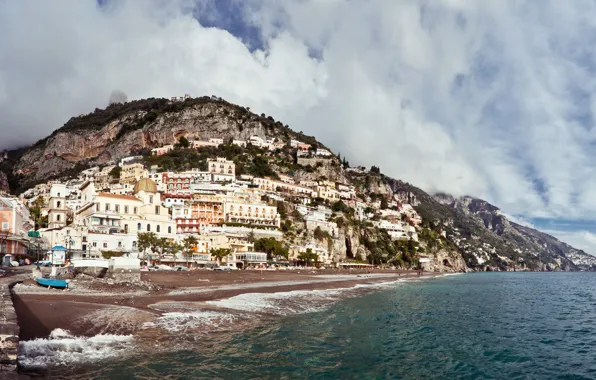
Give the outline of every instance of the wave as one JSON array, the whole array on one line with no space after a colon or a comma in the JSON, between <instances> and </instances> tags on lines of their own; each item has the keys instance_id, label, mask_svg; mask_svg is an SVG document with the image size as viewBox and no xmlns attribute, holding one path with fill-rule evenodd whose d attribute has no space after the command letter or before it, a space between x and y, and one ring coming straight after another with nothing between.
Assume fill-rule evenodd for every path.
<instances>
[{"instance_id":1,"label":"wave","mask_svg":"<svg viewBox=\"0 0 596 380\"><path fill-rule=\"evenodd\" d=\"M61 329L54 329L47 339L38 339L27 341L21 341L19 344L19 361L20 365L28 369L42 369L57 366L65 366L74 364L91 363L103 360L109 358L121 357L131 351L133 336L115 335L102 334L90 337L81 337L73 336L69 331Z\"/></svg>"},{"instance_id":2,"label":"wave","mask_svg":"<svg viewBox=\"0 0 596 380\"><path fill-rule=\"evenodd\" d=\"M320 290L300 290L284 292L268 293L247 293L225 299L205 302L208 304L222 308L255 313L263 313L283 316L287 315L308 313L320 311L325 309L334 303L346 297L358 295L358 290L365 289L371 289L392 286L402 281L397 280L387 283L365 284L358 284L352 287Z\"/></svg>"},{"instance_id":3,"label":"wave","mask_svg":"<svg viewBox=\"0 0 596 380\"><path fill-rule=\"evenodd\" d=\"M178 332L199 329L203 331L211 331L225 329L236 321L237 317L234 314L214 311L204 310L205 311L182 312L173 312L165 313L154 321L144 323L142 328L161 328L170 332Z\"/></svg>"}]
</instances>

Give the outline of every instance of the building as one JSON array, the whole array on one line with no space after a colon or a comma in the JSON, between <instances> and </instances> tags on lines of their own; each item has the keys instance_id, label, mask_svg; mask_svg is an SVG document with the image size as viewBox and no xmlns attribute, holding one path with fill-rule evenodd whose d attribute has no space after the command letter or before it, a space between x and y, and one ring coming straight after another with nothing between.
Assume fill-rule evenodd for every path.
<instances>
[{"instance_id":1,"label":"building","mask_svg":"<svg viewBox=\"0 0 596 380\"><path fill-rule=\"evenodd\" d=\"M332 154L329 150L320 148L317 148L315 154L318 156L327 157L331 157L332 155Z\"/></svg>"},{"instance_id":2,"label":"building","mask_svg":"<svg viewBox=\"0 0 596 380\"><path fill-rule=\"evenodd\" d=\"M295 195L306 195L311 197L315 197L317 193L316 191L312 189L307 187L294 184L286 183L281 181L273 180L269 178L253 178L253 183L258 186L261 190L273 192L286 192Z\"/></svg>"},{"instance_id":3,"label":"building","mask_svg":"<svg viewBox=\"0 0 596 380\"><path fill-rule=\"evenodd\" d=\"M109 193L96 193L93 187L88 185L81 189L81 196L88 201L75 215L76 224L84 226L88 229L88 248L91 252L100 251L110 251L137 252L137 233L142 232L153 232L159 237L174 239L176 231L176 223L169 217L168 209L161 204L161 197L157 190L156 184L150 179L144 178L137 182L133 190L134 196L128 195L120 195Z\"/></svg>"},{"instance_id":4,"label":"building","mask_svg":"<svg viewBox=\"0 0 596 380\"><path fill-rule=\"evenodd\" d=\"M232 144L243 148L247 146L247 142L243 140L234 140L233 139Z\"/></svg>"},{"instance_id":5,"label":"building","mask_svg":"<svg viewBox=\"0 0 596 380\"><path fill-rule=\"evenodd\" d=\"M34 228L34 223L30 216L28 209L16 198L4 197L0 197L0 253L15 254L22 254L26 253L30 243L28 236L28 232Z\"/></svg>"},{"instance_id":6,"label":"building","mask_svg":"<svg viewBox=\"0 0 596 380\"><path fill-rule=\"evenodd\" d=\"M49 206L48 219L48 228L61 228L67 225L67 218L69 211L66 206L66 200L67 190L66 185L62 184L53 184L50 190Z\"/></svg>"},{"instance_id":7,"label":"building","mask_svg":"<svg viewBox=\"0 0 596 380\"><path fill-rule=\"evenodd\" d=\"M224 202L218 195L194 194L192 198L184 203L184 205L176 205L172 207L172 216L176 223L176 233L198 233L203 225L221 225L224 221Z\"/></svg>"},{"instance_id":8,"label":"building","mask_svg":"<svg viewBox=\"0 0 596 380\"><path fill-rule=\"evenodd\" d=\"M168 153L173 150L174 150L174 146L170 144L171 145L165 145L161 147L152 149L151 151L152 155L155 155L160 156Z\"/></svg>"},{"instance_id":9,"label":"building","mask_svg":"<svg viewBox=\"0 0 596 380\"><path fill-rule=\"evenodd\" d=\"M236 252L229 256L226 261L227 264L231 264L239 268L244 268L257 267L263 265L267 263L267 254L262 252Z\"/></svg>"},{"instance_id":10,"label":"building","mask_svg":"<svg viewBox=\"0 0 596 380\"><path fill-rule=\"evenodd\" d=\"M119 182L122 184L127 183L127 184L131 183L135 183L142 178L146 178L148 176L148 172L145 168L143 164L139 163L134 163L130 164L123 164L121 167L121 171L120 178Z\"/></svg>"},{"instance_id":11,"label":"building","mask_svg":"<svg viewBox=\"0 0 596 380\"><path fill-rule=\"evenodd\" d=\"M224 158L217 157L216 160L207 160L208 170L210 173L219 174L235 175L235 163Z\"/></svg>"},{"instance_id":12,"label":"building","mask_svg":"<svg viewBox=\"0 0 596 380\"><path fill-rule=\"evenodd\" d=\"M241 224L243 225L255 227L269 227L280 228L280 217L275 206L270 206L263 204L257 204L238 202L225 202L224 207L225 223Z\"/></svg>"}]
</instances>

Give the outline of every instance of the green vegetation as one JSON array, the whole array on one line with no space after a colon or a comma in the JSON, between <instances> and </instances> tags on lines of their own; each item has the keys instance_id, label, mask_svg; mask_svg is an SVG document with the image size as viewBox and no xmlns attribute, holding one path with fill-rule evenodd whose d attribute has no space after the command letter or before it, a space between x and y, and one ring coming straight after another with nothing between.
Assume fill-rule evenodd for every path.
<instances>
[{"instance_id":1,"label":"green vegetation","mask_svg":"<svg viewBox=\"0 0 596 380\"><path fill-rule=\"evenodd\" d=\"M116 165L109 173L109 175L112 179L113 180L117 180L120 178L122 169L120 166Z\"/></svg>"},{"instance_id":2,"label":"green vegetation","mask_svg":"<svg viewBox=\"0 0 596 380\"><path fill-rule=\"evenodd\" d=\"M124 253L125 252L117 251L101 251L101 255L104 259L108 259L108 260L114 257L121 257Z\"/></svg>"},{"instance_id":3,"label":"green vegetation","mask_svg":"<svg viewBox=\"0 0 596 380\"><path fill-rule=\"evenodd\" d=\"M305 266L310 266L314 261L315 265L317 264L319 260L319 256L313 252L311 248L307 248L306 252L303 252L298 255L298 261L303 262L307 265Z\"/></svg>"},{"instance_id":4,"label":"green vegetation","mask_svg":"<svg viewBox=\"0 0 596 380\"><path fill-rule=\"evenodd\" d=\"M255 241L254 245L255 251L268 253L267 254L269 260L283 258L287 260L289 256L289 249L283 246L282 243L274 238L262 238Z\"/></svg>"},{"instance_id":5,"label":"green vegetation","mask_svg":"<svg viewBox=\"0 0 596 380\"><path fill-rule=\"evenodd\" d=\"M229 256L232 252L231 253L231 249L225 248L212 249L210 250L210 254L214 257L215 257L217 262L220 263L222 258Z\"/></svg>"}]
</instances>

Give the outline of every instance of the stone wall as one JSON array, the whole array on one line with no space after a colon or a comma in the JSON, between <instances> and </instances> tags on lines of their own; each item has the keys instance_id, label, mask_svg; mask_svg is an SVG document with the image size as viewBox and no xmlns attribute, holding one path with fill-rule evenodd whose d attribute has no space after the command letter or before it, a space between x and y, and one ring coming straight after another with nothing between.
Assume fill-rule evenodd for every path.
<instances>
[{"instance_id":1,"label":"stone wall","mask_svg":"<svg viewBox=\"0 0 596 380\"><path fill-rule=\"evenodd\" d=\"M17 320L17 316L11 298L11 288L16 282L14 278L0 279L0 379L8 373L16 373L17 367L17 356L18 350L20 329Z\"/></svg>"}]
</instances>

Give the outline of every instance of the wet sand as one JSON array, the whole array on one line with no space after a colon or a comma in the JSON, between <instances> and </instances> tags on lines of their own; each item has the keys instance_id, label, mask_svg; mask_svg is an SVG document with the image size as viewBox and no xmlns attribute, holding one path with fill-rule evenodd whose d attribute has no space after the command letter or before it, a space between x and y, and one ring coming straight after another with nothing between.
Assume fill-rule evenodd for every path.
<instances>
[{"instance_id":1,"label":"wet sand","mask_svg":"<svg viewBox=\"0 0 596 380\"><path fill-rule=\"evenodd\" d=\"M272 293L302 290L314 290L348 288L361 284L384 282L407 278L418 278L417 272L408 271L315 271L300 271L241 271L225 272L203 271L171 272L142 272L142 281L152 284L159 290L147 292L140 294L125 287L119 289L117 284L106 286L106 294L78 294L74 291L51 290L31 288L32 293L16 290L13 300L21 329L20 338L24 340L47 337L55 329L65 329L78 336L92 336L98 334L132 334L140 323L163 313L150 306L163 302L195 303L206 310L216 308L203 302L219 300L247 293ZM423 277L441 275L432 273L424 273ZM127 319L135 319L128 323Z\"/></svg>"}]
</instances>

